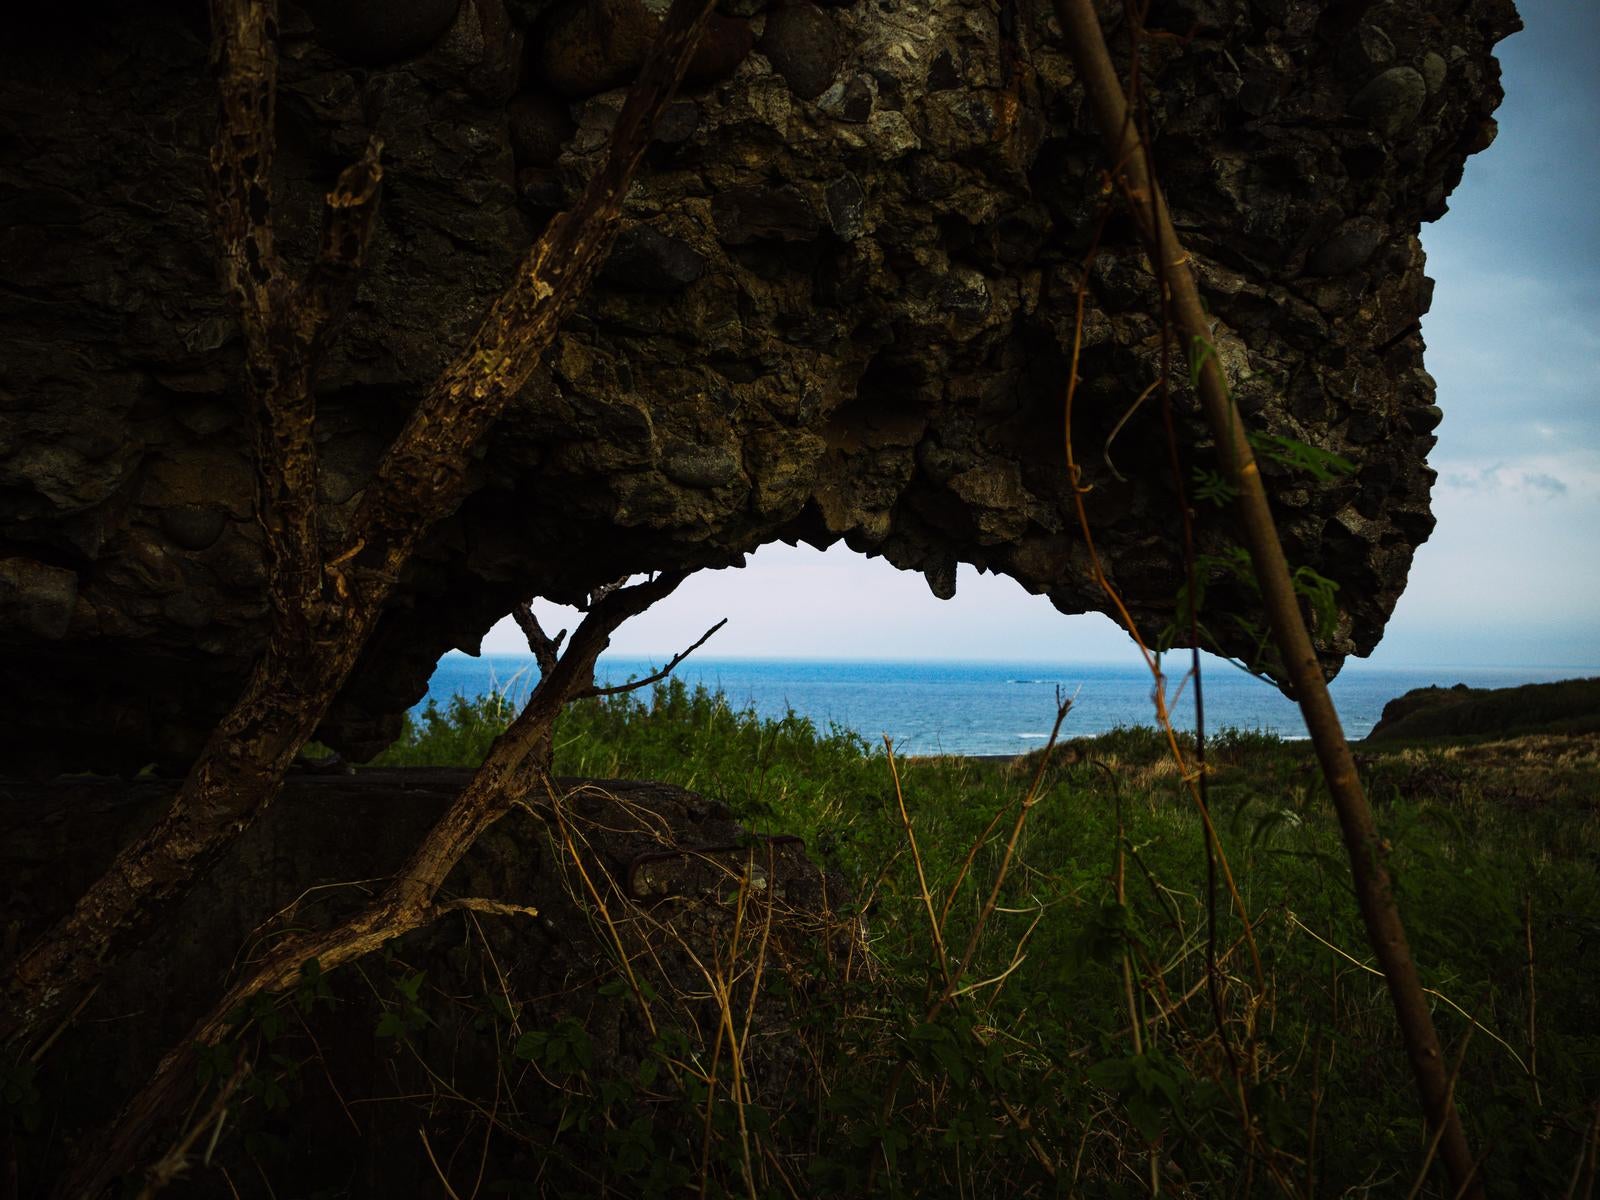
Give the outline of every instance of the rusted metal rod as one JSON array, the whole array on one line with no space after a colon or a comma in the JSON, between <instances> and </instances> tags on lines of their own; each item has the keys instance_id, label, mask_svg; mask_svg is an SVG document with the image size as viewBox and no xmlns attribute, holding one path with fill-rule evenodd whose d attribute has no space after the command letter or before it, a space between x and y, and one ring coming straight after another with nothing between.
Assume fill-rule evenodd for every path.
<instances>
[{"instance_id":1,"label":"rusted metal rod","mask_svg":"<svg viewBox=\"0 0 1600 1200\"><path fill-rule=\"evenodd\" d=\"M1201 399L1224 466L1236 486L1235 514L1251 557L1272 632L1309 731L1340 822L1368 937L1386 980L1430 1129L1440 1134L1440 1150L1458 1197L1482 1198L1483 1188L1451 1094L1440 1044L1394 896L1385 851L1305 624L1254 456L1215 353L1203 353L1199 376ZM1167 283L1174 317L1187 349L1212 347L1210 326L1157 180L1153 176L1091 0L1053 0L1091 107L1160 277Z\"/></svg>"}]
</instances>

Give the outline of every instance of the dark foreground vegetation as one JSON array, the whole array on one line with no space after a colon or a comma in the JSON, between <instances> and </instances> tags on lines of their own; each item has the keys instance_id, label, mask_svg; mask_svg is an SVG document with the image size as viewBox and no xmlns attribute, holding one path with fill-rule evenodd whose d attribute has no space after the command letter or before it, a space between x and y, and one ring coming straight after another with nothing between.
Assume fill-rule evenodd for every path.
<instances>
[{"instance_id":1,"label":"dark foreground vegetation","mask_svg":"<svg viewBox=\"0 0 1600 1200\"><path fill-rule=\"evenodd\" d=\"M839 728L822 733L799 716L767 721L674 681L650 695L580 703L563 715L554 744L558 773L671 781L723 802L751 832L794 835L847 886L859 940L795 987L770 966L753 899L745 938L706 974L725 1021L693 1046L672 1005L621 964L614 990L654 1009L652 1053L620 1070L580 1019L524 1033L506 1050L557 1086L523 1091L519 1120L538 1169L497 1186L510 1194L950 1195L1450 1195L1428 1147L1384 984L1372 969L1328 799L1307 747L1252 733L1224 731L1207 745L1209 806L1227 860L1208 866L1199 812L1159 733L1138 728L1074 741L1070 715L1055 753L1005 764L946 758L896 761ZM1493 1195L1592 1196L1595 1180L1600 1058L1600 734L1370 747L1360 760L1387 839L1406 920L1456 1076L1455 1093ZM384 760L389 765L474 764L513 712L505 699L429 709ZM776 1100L740 1085L741 1058L758 1039L800 1056L799 1081ZM744 891L761 887L754 849ZM1231 871L1250 937L1225 881ZM750 1034L756 985L764 1014Z\"/></svg>"}]
</instances>

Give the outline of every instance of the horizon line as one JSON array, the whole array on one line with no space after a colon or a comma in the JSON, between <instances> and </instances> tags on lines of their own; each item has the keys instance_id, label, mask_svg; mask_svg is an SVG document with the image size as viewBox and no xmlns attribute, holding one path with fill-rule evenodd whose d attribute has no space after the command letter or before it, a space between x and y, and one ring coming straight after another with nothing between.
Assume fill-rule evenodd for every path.
<instances>
[{"instance_id":1,"label":"horizon line","mask_svg":"<svg viewBox=\"0 0 1600 1200\"><path fill-rule=\"evenodd\" d=\"M744 654L696 654L684 660L680 667L690 662L756 662L904 664L918 663L971 664L1010 664L1048 666L1121 665L1144 666L1137 656L1112 658L1098 657L1057 658L1000 656L896 655L803 655L772 653L748 653ZM1417 661L1375 664L1368 659L1351 656L1344 660L1341 669L1378 670L1436 670L1440 669L1495 670L1523 669L1600 672L1600 663L1510 662L1425 662ZM441 660L452 655L473 659L496 657L533 660L533 654L526 650L481 650L475 653L453 647L441 656ZM678 652L641 652L608 650L599 655L598 659L615 658L666 663ZM1201 652L1224 665L1239 665L1208 651ZM1188 648L1164 652L1169 655L1188 655Z\"/></svg>"}]
</instances>

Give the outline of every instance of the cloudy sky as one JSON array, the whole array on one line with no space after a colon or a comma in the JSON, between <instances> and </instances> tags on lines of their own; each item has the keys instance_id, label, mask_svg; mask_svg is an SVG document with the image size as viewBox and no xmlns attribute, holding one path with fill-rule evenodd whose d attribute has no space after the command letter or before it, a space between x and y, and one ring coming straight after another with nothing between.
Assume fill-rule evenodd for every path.
<instances>
[{"instance_id":1,"label":"cloudy sky","mask_svg":"<svg viewBox=\"0 0 1600 1200\"><path fill-rule=\"evenodd\" d=\"M1445 418L1430 462L1441 474L1432 499L1439 526L1415 558L1409 586L1372 661L1376 665L1495 665L1600 666L1600 285L1600 5L1590 0L1519 0L1527 28L1500 45L1506 95L1496 144L1471 159L1444 219L1422 230L1436 297L1423 328ZM921 578L837 548L827 553L778 545L763 549L745 570L702 573L615 638L618 654L663 655L690 642L718 617L731 618L706 654L846 658L993 658L1044 661L1130 661L1132 644L1109 620L1096 616L1065 617L1011 581L963 569L954 601L934 600ZM504 621L484 643L489 651L525 650L516 628Z\"/></svg>"}]
</instances>

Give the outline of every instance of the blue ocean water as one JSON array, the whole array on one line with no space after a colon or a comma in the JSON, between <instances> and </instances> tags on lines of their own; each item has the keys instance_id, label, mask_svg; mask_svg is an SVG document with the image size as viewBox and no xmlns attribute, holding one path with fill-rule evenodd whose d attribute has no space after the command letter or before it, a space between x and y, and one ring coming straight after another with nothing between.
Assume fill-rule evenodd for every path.
<instances>
[{"instance_id":1,"label":"blue ocean water","mask_svg":"<svg viewBox=\"0 0 1600 1200\"><path fill-rule=\"evenodd\" d=\"M1142 664L913 661L842 661L696 657L680 665L675 674L689 684L722 690L735 706L751 705L763 716L782 716L789 708L825 729L834 722L877 744L887 734L901 753L1006 754L1024 752L1045 742L1054 717L1056 689L1076 699L1062 734L1068 737L1100 733L1119 726L1155 724L1152 679ZM1372 729L1387 701L1416 687L1462 683L1475 687L1498 687L1589 675L1595 671L1504 667L1377 668L1351 664L1330 686L1349 737L1358 739ZM1296 706L1270 685L1219 660L1209 659L1203 677L1208 732L1227 726L1302 738L1306 731ZM520 699L537 676L529 656L487 655L476 658L453 652L442 658L430 683L429 697L443 702L456 693L470 697L505 688ZM1183 655L1167 658L1169 706L1179 727L1194 727L1193 689L1178 686L1189 659ZM597 678L615 684L652 673L662 661L610 656L601 658Z\"/></svg>"}]
</instances>

